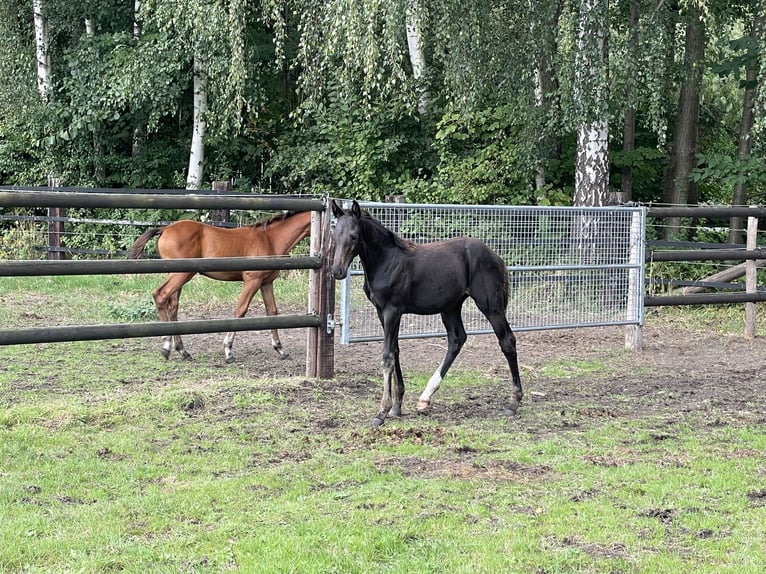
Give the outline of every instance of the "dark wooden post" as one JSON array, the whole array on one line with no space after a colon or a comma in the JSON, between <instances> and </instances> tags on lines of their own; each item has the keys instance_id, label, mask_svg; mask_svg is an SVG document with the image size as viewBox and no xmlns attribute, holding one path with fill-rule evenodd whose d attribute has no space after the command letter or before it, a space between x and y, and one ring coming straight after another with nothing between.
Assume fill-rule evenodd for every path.
<instances>
[{"instance_id":1,"label":"dark wooden post","mask_svg":"<svg viewBox=\"0 0 766 574\"><path fill-rule=\"evenodd\" d=\"M230 220L230 212L226 209L211 209L210 214L211 222L215 224L218 223L228 223ZM229 192L233 189L230 181L215 181L211 184L214 191L225 192Z\"/></svg>"},{"instance_id":2,"label":"dark wooden post","mask_svg":"<svg viewBox=\"0 0 766 574\"><path fill-rule=\"evenodd\" d=\"M48 259L53 260L62 260L66 258L61 250L61 241L64 230L64 223L61 219L66 216L66 208L56 207L48 208ZM60 187L60 178L49 177L48 182L48 186L52 188Z\"/></svg>"},{"instance_id":3,"label":"dark wooden post","mask_svg":"<svg viewBox=\"0 0 766 574\"><path fill-rule=\"evenodd\" d=\"M330 271L333 250L330 233L331 210L327 207L323 212L313 212L312 217L311 240L311 255L321 254L322 262L321 268L310 272L309 291L309 312L318 314L322 321L320 327L309 329L307 348L307 362L306 377L328 379L334 377L334 324L335 302L335 284Z\"/></svg>"}]
</instances>

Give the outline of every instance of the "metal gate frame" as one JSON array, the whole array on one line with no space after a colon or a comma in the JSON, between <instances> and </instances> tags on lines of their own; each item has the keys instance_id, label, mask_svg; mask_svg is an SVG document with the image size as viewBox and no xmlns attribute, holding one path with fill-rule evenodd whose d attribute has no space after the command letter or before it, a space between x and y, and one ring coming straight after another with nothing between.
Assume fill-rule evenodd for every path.
<instances>
[{"instance_id":1,"label":"metal gate frame","mask_svg":"<svg viewBox=\"0 0 766 574\"><path fill-rule=\"evenodd\" d=\"M515 332L606 326L636 326L639 331L644 321L644 271L646 207L542 207L433 204L400 204L359 202L375 217L385 221L392 212L404 217L412 213L420 214L442 210L463 214L487 211L493 215L504 215L509 218L527 215L541 221L545 218L564 217L573 222L576 217L583 229L589 225L597 227L599 221L612 216L621 218L626 227L622 231L623 245L619 245L622 261L598 262L602 257L597 242L591 245L593 262L580 264L554 261L532 264L522 261L506 266L513 280L525 276L538 276L556 279L575 273L602 273L625 274L624 289L617 293L604 293L605 298L615 294L626 302L618 317L578 321L567 320L542 324L527 324L514 320L515 310L513 300L509 305L509 320ZM351 343L382 340L382 333L376 315L373 323L379 328L377 335L353 335L351 326L354 309L351 303L360 299L361 287L354 287L351 281L361 284L358 279L364 274L357 261L346 278L340 282L340 343L346 345ZM416 332L403 323L400 338L428 338L446 335L437 316L438 325L422 328ZM415 237L400 231L402 237L420 242L442 240L448 236ZM488 324L482 328L474 328L466 320L466 333L471 334L493 333ZM472 235L487 241L480 233ZM582 247L589 239L581 237ZM605 247L609 247L602 236L601 241ZM363 296L366 306L373 307ZM467 302L464 308L464 320L466 315ZM412 319L411 325L421 319ZM405 315L410 318L418 316Z\"/></svg>"}]
</instances>

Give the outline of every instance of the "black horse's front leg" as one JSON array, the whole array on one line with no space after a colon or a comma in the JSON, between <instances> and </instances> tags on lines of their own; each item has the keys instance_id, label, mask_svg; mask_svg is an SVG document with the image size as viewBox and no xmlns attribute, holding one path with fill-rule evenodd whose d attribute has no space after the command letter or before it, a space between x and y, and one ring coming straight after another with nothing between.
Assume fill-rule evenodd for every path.
<instances>
[{"instance_id":1,"label":"black horse's front leg","mask_svg":"<svg viewBox=\"0 0 766 574\"><path fill-rule=\"evenodd\" d=\"M395 362L393 354L384 351L382 360L383 370L383 391L378 412L372 420L370 425L375 427L383 425L394 404L392 381L395 370Z\"/></svg>"},{"instance_id":2,"label":"black horse's front leg","mask_svg":"<svg viewBox=\"0 0 766 574\"><path fill-rule=\"evenodd\" d=\"M401 411L401 403L403 392L403 384L401 380L401 371L398 365L398 335L401 313L390 310L386 310L378 313L382 320L384 332L384 348L382 356L383 376L383 390L379 410L369 425L376 427L382 425L396 403L394 414L398 415ZM393 379L396 379L396 389L392 386Z\"/></svg>"}]
</instances>

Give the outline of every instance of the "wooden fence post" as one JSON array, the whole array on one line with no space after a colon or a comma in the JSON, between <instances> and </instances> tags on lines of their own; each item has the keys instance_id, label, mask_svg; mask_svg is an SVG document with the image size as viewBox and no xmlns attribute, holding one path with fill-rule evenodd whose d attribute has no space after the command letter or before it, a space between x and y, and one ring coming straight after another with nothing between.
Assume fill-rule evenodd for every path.
<instances>
[{"instance_id":1,"label":"wooden fence post","mask_svg":"<svg viewBox=\"0 0 766 574\"><path fill-rule=\"evenodd\" d=\"M321 254L322 266L316 270L311 270L309 280L309 313L315 313L322 319L320 327L309 329L307 345L306 377L326 379L334 377L334 323L335 301L335 284L330 271L333 250L330 225L331 219L331 211L328 206L323 212L312 212L311 242L310 253L314 255Z\"/></svg>"},{"instance_id":2,"label":"wooden fence post","mask_svg":"<svg viewBox=\"0 0 766 574\"><path fill-rule=\"evenodd\" d=\"M756 331L756 303L752 302L745 303L745 330L744 334L745 338L751 339L755 337ZM749 258L746 262L746 293L755 293L757 289L757 270L756 261ZM758 218L752 216L748 218L747 228L746 249L751 250L756 249L757 245Z\"/></svg>"},{"instance_id":3,"label":"wooden fence post","mask_svg":"<svg viewBox=\"0 0 766 574\"><path fill-rule=\"evenodd\" d=\"M47 258L51 260L62 260L66 258L61 250L61 240L64 229L64 223L61 219L66 216L66 208L58 207L48 208L48 253ZM48 177L48 187L53 188L60 187L60 178Z\"/></svg>"},{"instance_id":4,"label":"wooden fence post","mask_svg":"<svg viewBox=\"0 0 766 574\"><path fill-rule=\"evenodd\" d=\"M216 223L228 223L230 220L230 211L227 209L211 209L210 214L211 222ZM225 192L229 192L233 189L230 181L212 181L212 188L214 191Z\"/></svg>"}]
</instances>

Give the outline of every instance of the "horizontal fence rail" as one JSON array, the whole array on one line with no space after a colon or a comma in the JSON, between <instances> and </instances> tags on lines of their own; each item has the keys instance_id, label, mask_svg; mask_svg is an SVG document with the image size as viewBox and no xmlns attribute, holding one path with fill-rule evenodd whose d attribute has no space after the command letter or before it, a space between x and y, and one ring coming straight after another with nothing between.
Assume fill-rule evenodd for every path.
<instances>
[{"instance_id":1,"label":"horizontal fence rail","mask_svg":"<svg viewBox=\"0 0 766 574\"><path fill-rule=\"evenodd\" d=\"M0 345L7 345L113 339L206 333L294 328L321 327L323 319L315 314L259 317L179 321L142 323L46 327L36 328L0 330Z\"/></svg>"},{"instance_id":2,"label":"horizontal fence rail","mask_svg":"<svg viewBox=\"0 0 766 574\"><path fill-rule=\"evenodd\" d=\"M760 291L752 293L717 293L676 295L658 296L648 296L644 298L644 305L648 307L667 306L702 305L739 303L753 303L766 301L766 292Z\"/></svg>"},{"instance_id":3,"label":"horizontal fence rail","mask_svg":"<svg viewBox=\"0 0 766 574\"><path fill-rule=\"evenodd\" d=\"M208 272L312 269L320 269L323 261L317 256L295 256L263 257L198 258L170 259L113 260L45 261L29 260L0 262L0 276L80 275L169 273L174 272Z\"/></svg>"},{"instance_id":4,"label":"horizontal fence rail","mask_svg":"<svg viewBox=\"0 0 766 574\"><path fill-rule=\"evenodd\" d=\"M738 249L700 249L696 250L685 250L663 251L659 250L646 252L646 262L676 262L705 261L746 260L744 259L757 260L766 259L766 249L756 249L752 250Z\"/></svg>"},{"instance_id":5,"label":"horizontal fence rail","mask_svg":"<svg viewBox=\"0 0 766 574\"><path fill-rule=\"evenodd\" d=\"M0 187L0 207L66 207L89 208L133 208L156 209L222 209L320 211L324 209L323 200L303 197L262 196L225 194L215 194L188 192L184 194L152 193L154 194L124 193L120 190L108 193L89 193L45 190L30 190L24 191Z\"/></svg>"}]
</instances>

